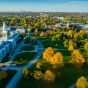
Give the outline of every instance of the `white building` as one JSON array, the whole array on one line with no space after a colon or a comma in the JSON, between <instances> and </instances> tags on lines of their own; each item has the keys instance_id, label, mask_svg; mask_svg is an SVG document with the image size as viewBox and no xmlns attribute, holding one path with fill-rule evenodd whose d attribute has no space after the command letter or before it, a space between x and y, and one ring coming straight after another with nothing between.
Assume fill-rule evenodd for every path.
<instances>
[{"instance_id":1,"label":"white building","mask_svg":"<svg viewBox=\"0 0 88 88\"><path fill-rule=\"evenodd\" d=\"M10 50L9 49L9 44L5 42L0 42L0 63L2 60Z\"/></svg>"},{"instance_id":2,"label":"white building","mask_svg":"<svg viewBox=\"0 0 88 88\"><path fill-rule=\"evenodd\" d=\"M13 51L16 47L16 45L19 39L20 34L15 32L16 31L10 31L10 35L9 36L9 31L7 30L7 26L5 22L4 21L2 33L2 37L0 39L0 63L4 57L5 57L7 53Z\"/></svg>"}]
</instances>

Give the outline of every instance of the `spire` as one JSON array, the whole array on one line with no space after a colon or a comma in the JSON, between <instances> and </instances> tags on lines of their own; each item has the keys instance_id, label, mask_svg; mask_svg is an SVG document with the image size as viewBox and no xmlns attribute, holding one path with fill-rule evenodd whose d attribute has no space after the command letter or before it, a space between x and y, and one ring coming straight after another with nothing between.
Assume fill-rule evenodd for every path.
<instances>
[{"instance_id":1,"label":"spire","mask_svg":"<svg viewBox=\"0 0 88 88\"><path fill-rule=\"evenodd\" d=\"M7 27L7 26L5 22L3 24L3 39L4 37L7 41L8 37L8 35L7 32L8 34Z\"/></svg>"},{"instance_id":2,"label":"spire","mask_svg":"<svg viewBox=\"0 0 88 88\"><path fill-rule=\"evenodd\" d=\"M5 22L3 24L3 32L6 32L7 30L7 26Z\"/></svg>"}]
</instances>

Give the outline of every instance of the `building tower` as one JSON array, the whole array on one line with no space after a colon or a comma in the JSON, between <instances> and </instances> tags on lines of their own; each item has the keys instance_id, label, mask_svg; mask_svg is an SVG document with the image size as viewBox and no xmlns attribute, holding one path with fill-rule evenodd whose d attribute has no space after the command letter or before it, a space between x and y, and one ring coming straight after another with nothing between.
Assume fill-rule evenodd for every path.
<instances>
[{"instance_id":1,"label":"building tower","mask_svg":"<svg viewBox=\"0 0 88 88\"><path fill-rule=\"evenodd\" d=\"M5 22L3 24L3 37L6 41L8 39L8 35L7 26Z\"/></svg>"},{"instance_id":2,"label":"building tower","mask_svg":"<svg viewBox=\"0 0 88 88\"><path fill-rule=\"evenodd\" d=\"M68 29L69 27L69 23L68 21L66 25L67 27Z\"/></svg>"}]
</instances>

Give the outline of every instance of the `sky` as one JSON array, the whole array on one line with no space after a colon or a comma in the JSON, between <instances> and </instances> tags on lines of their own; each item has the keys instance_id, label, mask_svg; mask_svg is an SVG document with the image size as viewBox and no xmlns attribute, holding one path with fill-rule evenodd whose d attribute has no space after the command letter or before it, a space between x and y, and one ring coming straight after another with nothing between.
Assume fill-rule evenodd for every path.
<instances>
[{"instance_id":1,"label":"sky","mask_svg":"<svg viewBox=\"0 0 88 88\"><path fill-rule=\"evenodd\" d=\"M12 11L10 12L15 11L25 11L40 12L88 12L88 0L0 0L0 12L5 12Z\"/></svg>"}]
</instances>

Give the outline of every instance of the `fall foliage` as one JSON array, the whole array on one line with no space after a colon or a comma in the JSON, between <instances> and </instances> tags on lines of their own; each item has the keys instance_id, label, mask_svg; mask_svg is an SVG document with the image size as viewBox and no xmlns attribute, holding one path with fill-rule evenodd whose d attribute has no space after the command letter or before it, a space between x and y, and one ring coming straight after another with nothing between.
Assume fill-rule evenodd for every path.
<instances>
[{"instance_id":1,"label":"fall foliage","mask_svg":"<svg viewBox=\"0 0 88 88\"><path fill-rule=\"evenodd\" d=\"M56 53L56 55L55 53L53 57L51 57L51 61L50 62L55 68L60 67L62 67L64 65L63 58L62 54L59 52Z\"/></svg>"},{"instance_id":2,"label":"fall foliage","mask_svg":"<svg viewBox=\"0 0 88 88\"><path fill-rule=\"evenodd\" d=\"M43 58L47 60L46 61L50 62L51 60L50 59L54 54L54 49L51 47L49 47L46 49L45 50L43 53Z\"/></svg>"},{"instance_id":3,"label":"fall foliage","mask_svg":"<svg viewBox=\"0 0 88 88\"><path fill-rule=\"evenodd\" d=\"M44 73L43 80L50 82L54 82L55 78L55 74L49 70L48 70Z\"/></svg>"},{"instance_id":4,"label":"fall foliage","mask_svg":"<svg viewBox=\"0 0 88 88\"><path fill-rule=\"evenodd\" d=\"M79 51L80 50L73 50L73 52L71 56L72 58L70 61L71 64L78 68L80 68L83 64L85 61L85 60L82 55Z\"/></svg>"},{"instance_id":5,"label":"fall foliage","mask_svg":"<svg viewBox=\"0 0 88 88\"><path fill-rule=\"evenodd\" d=\"M76 87L79 88L88 88L88 83L85 77L83 77L83 76L79 78L76 83Z\"/></svg>"},{"instance_id":6,"label":"fall foliage","mask_svg":"<svg viewBox=\"0 0 88 88\"><path fill-rule=\"evenodd\" d=\"M42 72L38 70L34 70L33 77L38 80L43 78L43 73Z\"/></svg>"},{"instance_id":7,"label":"fall foliage","mask_svg":"<svg viewBox=\"0 0 88 88\"><path fill-rule=\"evenodd\" d=\"M1 71L0 74L0 79L5 79L8 75L6 71Z\"/></svg>"}]
</instances>

